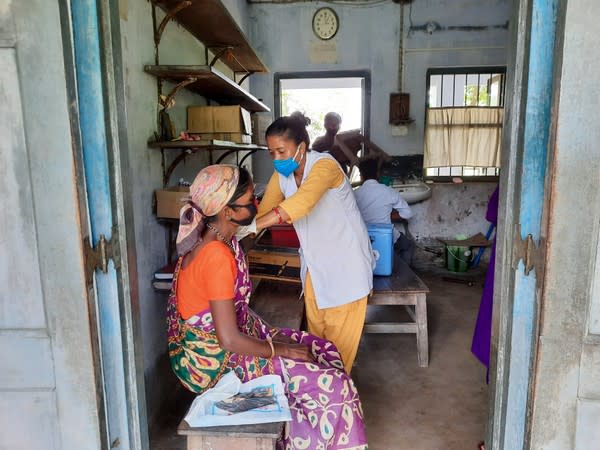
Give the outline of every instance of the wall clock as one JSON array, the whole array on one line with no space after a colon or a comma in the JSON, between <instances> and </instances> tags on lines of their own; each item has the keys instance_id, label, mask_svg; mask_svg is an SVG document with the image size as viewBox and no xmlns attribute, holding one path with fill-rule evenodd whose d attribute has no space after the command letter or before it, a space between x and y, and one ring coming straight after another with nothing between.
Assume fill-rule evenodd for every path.
<instances>
[{"instance_id":1,"label":"wall clock","mask_svg":"<svg viewBox=\"0 0 600 450\"><path fill-rule=\"evenodd\" d=\"M339 28L339 19L334 10L328 7L323 7L316 11L313 17L312 25L313 31L317 37L323 40L328 40L333 38L336 34Z\"/></svg>"}]
</instances>

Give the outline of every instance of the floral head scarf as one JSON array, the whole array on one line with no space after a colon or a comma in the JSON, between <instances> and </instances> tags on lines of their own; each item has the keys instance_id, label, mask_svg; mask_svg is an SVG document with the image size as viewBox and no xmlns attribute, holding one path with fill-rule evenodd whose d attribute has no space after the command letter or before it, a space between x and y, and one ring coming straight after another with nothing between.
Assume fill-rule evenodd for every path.
<instances>
[{"instance_id":1,"label":"floral head scarf","mask_svg":"<svg viewBox=\"0 0 600 450\"><path fill-rule=\"evenodd\" d=\"M204 218L216 215L223 209L231 199L237 187L239 178L239 169L234 165L211 165L201 170L196 177L190 188L190 196L187 203L180 209L180 224L176 242L178 254L182 256L192 250L197 243L201 241L202 232L204 228Z\"/></svg>"}]
</instances>

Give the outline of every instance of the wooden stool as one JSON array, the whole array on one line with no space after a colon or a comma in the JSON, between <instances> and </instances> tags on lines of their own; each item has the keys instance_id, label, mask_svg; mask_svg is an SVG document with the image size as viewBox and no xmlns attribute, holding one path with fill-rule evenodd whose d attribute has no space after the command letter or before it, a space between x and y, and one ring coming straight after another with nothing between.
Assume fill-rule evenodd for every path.
<instances>
[{"instance_id":1,"label":"wooden stool","mask_svg":"<svg viewBox=\"0 0 600 450\"><path fill-rule=\"evenodd\" d=\"M276 441L283 432L284 422L246 425L211 427L190 427L185 420L182 420L177 430L179 435L187 435L187 450L274 450L276 447Z\"/></svg>"},{"instance_id":2,"label":"wooden stool","mask_svg":"<svg viewBox=\"0 0 600 450\"><path fill-rule=\"evenodd\" d=\"M385 277L374 277L373 286L373 292L368 301L368 305L385 305L404 306L413 322L387 322L365 323L364 333L416 333L418 363L420 367L428 367L428 337L426 296L429 290L423 282L401 258L396 257L394 263L394 270L391 276Z\"/></svg>"}]
</instances>

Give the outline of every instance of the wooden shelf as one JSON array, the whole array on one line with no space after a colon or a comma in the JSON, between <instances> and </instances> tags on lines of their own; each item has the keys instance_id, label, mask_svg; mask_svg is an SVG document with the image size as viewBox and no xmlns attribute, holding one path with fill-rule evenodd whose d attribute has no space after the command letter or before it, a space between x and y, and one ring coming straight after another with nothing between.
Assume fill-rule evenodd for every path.
<instances>
[{"instance_id":1,"label":"wooden shelf","mask_svg":"<svg viewBox=\"0 0 600 450\"><path fill-rule=\"evenodd\" d=\"M177 84L190 79L195 79L195 81L185 86L185 88L224 105L239 105L251 112L269 112L271 109L237 84L214 68L209 66L193 66L145 65L144 70L148 73L160 78Z\"/></svg>"},{"instance_id":2,"label":"wooden shelf","mask_svg":"<svg viewBox=\"0 0 600 450\"><path fill-rule=\"evenodd\" d=\"M153 148L168 149L183 150L181 149L199 150L203 149L210 150L228 150L249 151L266 150L267 147L254 144L241 144L228 141L216 140L184 141L179 141L149 142L148 147Z\"/></svg>"},{"instance_id":3,"label":"wooden shelf","mask_svg":"<svg viewBox=\"0 0 600 450\"><path fill-rule=\"evenodd\" d=\"M200 151L209 151L209 164L219 164L230 154L242 151L249 152L241 158L238 163L241 166L247 158L258 151L267 149L267 147L254 144L240 144L228 141L214 140L207 140L205 141L175 141L153 142L148 142L148 147L153 148L158 148L163 150L163 165L164 169L163 176L163 186L167 186L171 176L176 167L190 154ZM178 150L182 152L167 166L165 158L164 150ZM224 150L225 152L213 161L213 150Z\"/></svg>"},{"instance_id":4,"label":"wooden shelf","mask_svg":"<svg viewBox=\"0 0 600 450\"><path fill-rule=\"evenodd\" d=\"M268 72L267 68L250 45L246 37L224 5L220 0L191 0L190 5L182 8L173 18L215 54L221 50L229 47L229 52L222 57L222 61L235 72ZM166 12L174 10L183 1L179 0L154 0L155 4Z\"/></svg>"}]
</instances>

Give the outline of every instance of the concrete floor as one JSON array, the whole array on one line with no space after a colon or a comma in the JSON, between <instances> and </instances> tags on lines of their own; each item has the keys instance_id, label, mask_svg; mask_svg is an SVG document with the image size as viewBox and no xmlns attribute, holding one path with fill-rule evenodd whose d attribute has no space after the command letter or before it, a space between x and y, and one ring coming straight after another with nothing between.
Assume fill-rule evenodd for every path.
<instances>
[{"instance_id":1,"label":"concrete floor","mask_svg":"<svg viewBox=\"0 0 600 450\"><path fill-rule=\"evenodd\" d=\"M428 318L430 361L429 367L421 368L417 365L416 344L414 335L368 335L364 337L359 350L359 358L352 375L357 385L363 403L370 450L476 450L478 442L484 438L487 409L487 387L485 381L485 369L470 353L471 338L482 289L482 275L477 276L474 286L443 281L439 273L428 272L419 274L431 291L428 297ZM392 311L384 311L389 316Z\"/></svg>"},{"instance_id":2,"label":"concrete floor","mask_svg":"<svg viewBox=\"0 0 600 450\"><path fill-rule=\"evenodd\" d=\"M419 265L416 270L431 291L428 297L428 308L430 363L429 368L420 368L417 364L416 343L414 335L371 334L363 337L352 375L357 385L364 408L370 450L476 450L478 442L484 438L487 407L487 387L485 381L485 369L470 353L471 338L483 284L483 270L470 271L466 277L474 281L474 286L442 280L450 273L433 265ZM192 397L180 390L172 407L164 410L164 423L152 429L151 450L185 450L185 440L176 435L176 427ZM369 315L393 315L406 313L379 306L379 310L370 310Z\"/></svg>"}]
</instances>

